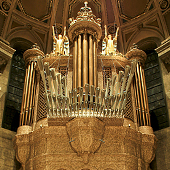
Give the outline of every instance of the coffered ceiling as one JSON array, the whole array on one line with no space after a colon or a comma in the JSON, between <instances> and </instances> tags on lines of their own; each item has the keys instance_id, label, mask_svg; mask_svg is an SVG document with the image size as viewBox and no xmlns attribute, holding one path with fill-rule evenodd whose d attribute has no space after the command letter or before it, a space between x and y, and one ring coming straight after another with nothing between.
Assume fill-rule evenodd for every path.
<instances>
[{"instance_id":1,"label":"coffered ceiling","mask_svg":"<svg viewBox=\"0 0 170 170\"><path fill-rule=\"evenodd\" d=\"M49 16L50 16L53 2L49 0L18 0L18 5L20 9L24 14L38 19L41 20Z\"/></svg>"}]
</instances>

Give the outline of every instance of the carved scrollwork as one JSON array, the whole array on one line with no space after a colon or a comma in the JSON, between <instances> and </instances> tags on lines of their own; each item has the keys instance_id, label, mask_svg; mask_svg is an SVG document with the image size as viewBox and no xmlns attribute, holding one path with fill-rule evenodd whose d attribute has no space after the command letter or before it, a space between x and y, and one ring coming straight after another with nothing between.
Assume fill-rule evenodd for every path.
<instances>
[{"instance_id":1,"label":"carved scrollwork","mask_svg":"<svg viewBox=\"0 0 170 170\"><path fill-rule=\"evenodd\" d=\"M102 140L103 138L105 128L105 124L101 121L99 119L93 118L76 118L66 124L68 136L69 136L70 140L69 142L72 148L77 154L83 158L83 161L86 165L88 162L89 156L90 154L94 154L99 148L100 147L102 142L105 142Z\"/></svg>"},{"instance_id":2,"label":"carved scrollwork","mask_svg":"<svg viewBox=\"0 0 170 170\"><path fill-rule=\"evenodd\" d=\"M2 1L1 5L1 9L5 12L9 12L10 8L10 4L11 6L10 2L5 0L6 1Z\"/></svg>"}]
</instances>

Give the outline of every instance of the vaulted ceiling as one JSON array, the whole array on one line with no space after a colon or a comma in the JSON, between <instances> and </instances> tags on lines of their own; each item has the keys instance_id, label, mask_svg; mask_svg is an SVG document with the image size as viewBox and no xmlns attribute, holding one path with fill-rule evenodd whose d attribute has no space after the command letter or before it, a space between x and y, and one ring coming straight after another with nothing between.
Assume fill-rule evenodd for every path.
<instances>
[{"instance_id":1,"label":"vaulted ceiling","mask_svg":"<svg viewBox=\"0 0 170 170\"><path fill-rule=\"evenodd\" d=\"M63 27L65 26L69 27L68 19L71 17L76 17L77 13L84 4L84 0L15 0L0 0L0 35L6 40L10 42L12 47L19 48L22 43L29 44L28 46L36 42L46 54L47 51L49 53L52 48L52 25L56 25L58 34L63 32ZM120 27L118 43L118 47L121 52L126 53L127 51L133 43L137 43L147 48L148 44L155 47L159 45L161 41L162 41L168 37L170 33L170 4L169 0L88 0L88 6L92 7L93 14L102 19L102 23L103 35L104 33L104 25L107 25L108 30L109 34L113 34L118 26ZM27 48L25 44L23 48Z\"/></svg>"}]
</instances>

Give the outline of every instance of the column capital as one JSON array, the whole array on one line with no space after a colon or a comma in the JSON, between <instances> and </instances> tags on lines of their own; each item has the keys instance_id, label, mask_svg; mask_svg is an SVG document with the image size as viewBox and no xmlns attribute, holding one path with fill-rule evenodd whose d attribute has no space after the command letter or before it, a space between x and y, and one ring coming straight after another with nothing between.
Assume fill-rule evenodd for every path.
<instances>
[{"instance_id":1,"label":"column capital","mask_svg":"<svg viewBox=\"0 0 170 170\"><path fill-rule=\"evenodd\" d=\"M138 46L136 44L132 44L134 45L130 48L130 51L126 53L126 57L131 61L135 59L139 61L143 66L145 62L147 57L146 53L142 50L138 49Z\"/></svg>"},{"instance_id":2,"label":"column capital","mask_svg":"<svg viewBox=\"0 0 170 170\"><path fill-rule=\"evenodd\" d=\"M25 64L27 65L29 61L34 60L35 60L37 56L44 56L45 55L39 48L36 44L34 45L33 45L31 49L26 50L23 55L24 61L25 59Z\"/></svg>"}]
</instances>

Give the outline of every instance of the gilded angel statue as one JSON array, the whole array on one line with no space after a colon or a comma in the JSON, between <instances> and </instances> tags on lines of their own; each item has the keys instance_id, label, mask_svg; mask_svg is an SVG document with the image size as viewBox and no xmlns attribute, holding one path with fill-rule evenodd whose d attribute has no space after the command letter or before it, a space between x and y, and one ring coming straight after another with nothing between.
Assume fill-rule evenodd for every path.
<instances>
[{"instance_id":1,"label":"gilded angel statue","mask_svg":"<svg viewBox=\"0 0 170 170\"><path fill-rule=\"evenodd\" d=\"M63 40L62 35L59 35L58 38L56 37L54 29L54 26L52 26L53 32L53 42L54 40L53 49L53 53L57 54L55 55L63 54Z\"/></svg>"},{"instance_id":2,"label":"gilded angel statue","mask_svg":"<svg viewBox=\"0 0 170 170\"><path fill-rule=\"evenodd\" d=\"M54 26L52 26L53 32L53 38L54 42L53 47L53 53L57 55L69 55L69 40L67 36L66 35L66 27L64 27L64 34L63 36L61 35L58 36L58 38L56 37L54 29Z\"/></svg>"},{"instance_id":3,"label":"gilded angel statue","mask_svg":"<svg viewBox=\"0 0 170 170\"><path fill-rule=\"evenodd\" d=\"M117 28L116 33L113 39L112 40L112 36L110 35L107 36L107 28L105 24L105 38L103 39L102 46L102 54L105 55L113 55L117 50L117 39L119 28L119 27Z\"/></svg>"}]
</instances>

